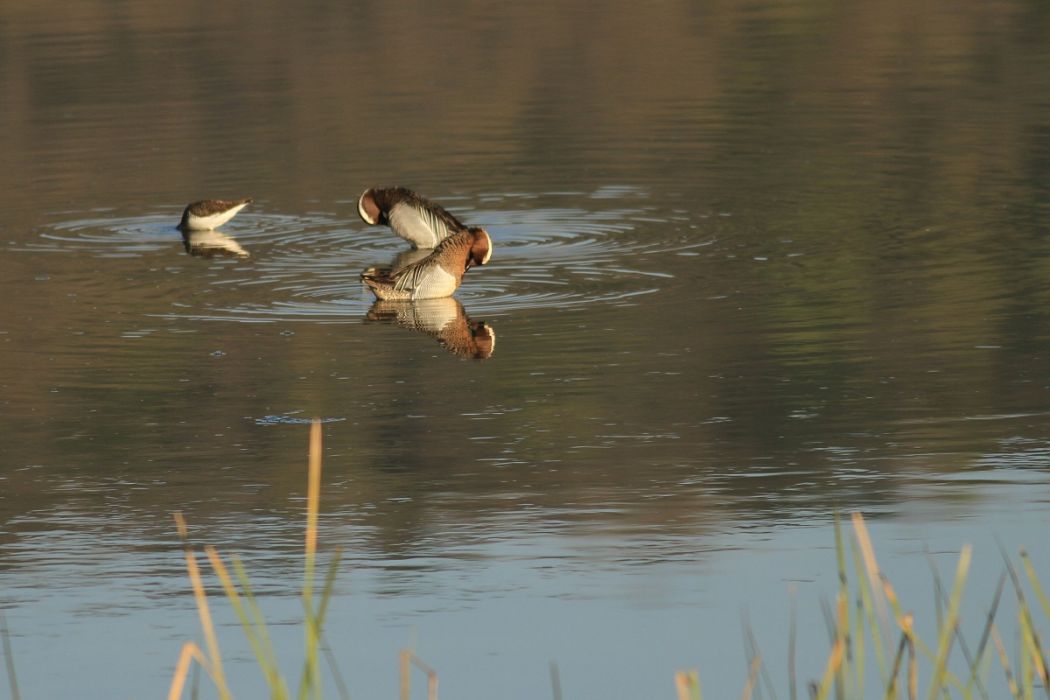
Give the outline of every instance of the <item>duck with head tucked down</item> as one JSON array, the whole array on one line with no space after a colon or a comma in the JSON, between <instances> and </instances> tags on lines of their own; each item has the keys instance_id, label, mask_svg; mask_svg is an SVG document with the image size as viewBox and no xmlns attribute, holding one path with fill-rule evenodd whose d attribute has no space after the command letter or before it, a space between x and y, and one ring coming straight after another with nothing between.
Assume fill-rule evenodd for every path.
<instances>
[{"instance_id":1,"label":"duck with head tucked down","mask_svg":"<svg viewBox=\"0 0 1050 700\"><path fill-rule=\"evenodd\" d=\"M431 299L451 296L459 286L465 273L473 266L486 265L491 258L492 242L488 233L481 227L467 227L442 240L428 256L419 261L398 270L371 267L362 273L362 281L370 288L377 298L385 300L408 300Z\"/></svg>"},{"instance_id":2,"label":"duck with head tucked down","mask_svg":"<svg viewBox=\"0 0 1050 700\"><path fill-rule=\"evenodd\" d=\"M361 219L371 225L388 225L394 233L412 244L413 248L422 249L436 248L445 238L469 228L440 206L403 187L387 188L369 188L359 197L358 210Z\"/></svg>"}]
</instances>

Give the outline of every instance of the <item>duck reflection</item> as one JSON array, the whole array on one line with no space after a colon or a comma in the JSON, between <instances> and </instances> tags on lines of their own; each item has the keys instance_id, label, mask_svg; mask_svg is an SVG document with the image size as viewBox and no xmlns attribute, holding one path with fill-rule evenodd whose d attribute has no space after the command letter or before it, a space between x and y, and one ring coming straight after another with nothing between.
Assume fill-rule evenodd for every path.
<instances>
[{"instance_id":1,"label":"duck reflection","mask_svg":"<svg viewBox=\"0 0 1050 700\"><path fill-rule=\"evenodd\" d=\"M477 359L486 359L493 355L496 337L494 329L484 322L470 320L460 302L451 296L443 298L411 301L376 301L366 315L366 321L390 323L422 332L434 338L448 351L461 357Z\"/></svg>"},{"instance_id":2,"label":"duck reflection","mask_svg":"<svg viewBox=\"0 0 1050 700\"><path fill-rule=\"evenodd\" d=\"M224 257L247 258L249 254L234 238L215 230L183 230L183 240L186 252L192 256L205 258Z\"/></svg>"}]
</instances>

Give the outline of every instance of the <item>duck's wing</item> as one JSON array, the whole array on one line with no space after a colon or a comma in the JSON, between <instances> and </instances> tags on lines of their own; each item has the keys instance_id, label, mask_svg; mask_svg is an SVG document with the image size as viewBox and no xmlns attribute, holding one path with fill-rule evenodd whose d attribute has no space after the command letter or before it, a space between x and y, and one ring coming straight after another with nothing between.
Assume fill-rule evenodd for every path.
<instances>
[{"instance_id":1,"label":"duck's wing","mask_svg":"<svg viewBox=\"0 0 1050 700\"><path fill-rule=\"evenodd\" d=\"M432 254L425 259L401 270L394 275L394 291L409 293L413 299L426 299L446 297L451 295L458 286L459 281L454 274L447 272L442 266L436 256Z\"/></svg>"},{"instance_id":2,"label":"duck's wing","mask_svg":"<svg viewBox=\"0 0 1050 700\"><path fill-rule=\"evenodd\" d=\"M407 190L400 190L397 197L391 196L392 202L387 215L390 227L394 233L408 241L418 248L433 248L446 238L466 228L458 219L443 208Z\"/></svg>"}]
</instances>

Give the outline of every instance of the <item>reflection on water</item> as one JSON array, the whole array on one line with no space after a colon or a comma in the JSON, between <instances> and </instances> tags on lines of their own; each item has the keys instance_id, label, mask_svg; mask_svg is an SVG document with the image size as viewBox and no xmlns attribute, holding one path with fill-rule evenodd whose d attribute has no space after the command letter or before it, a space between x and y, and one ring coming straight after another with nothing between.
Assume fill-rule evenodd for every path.
<instances>
[{"instance_id":1,"label":"reflection on water","mask_svg":"<svg viewBox=\"0 0 1050 700\"><path fill-rule=\"evenodd\" d=\"M799 612L813 620L820 596L834 589L831 512L861 509L907 578L894 584L928 593L922 546L946 549L968 540L1029 545L1039 566L1048 501L1050 377L1050 16L1039 2L726 2L559 6L316 2L300 5L260 0L247 12L217 8L203 24L193 3L0 2L0 153L0 295L0 483L0 574L21 680L35 697L151 695L167 684L176 651L195 626L169 510L184 510L197 538L240 552L285 621L294 621L301 532L303 420L327 418L323 542L348 552L329 627L362 697L393 696L381 670L408 640L469 698L488 697L496 683L542 698L548 660L558 660L568 696L654 697L679 667L741 670L703 679L711 697L737 697L747 672L732 636L740 607L758 607L756 637L779 639L787 582L798 581ZM395 257L404 244L360 222L357 197L372 182L410 182L464 221L483 223L499 253L442 311L374 306L357 279L360 269ZM251 192L261 198L222 229L248 256L191 259L174 225L188 192ZM485 332L462 311L497 326L502 340L494 362L454 362L418 333L369 325L376 317L484 355ZM228 664L239 680L256 678L248 649ZM282 657L301 648L298 631L275 642ZM96 641L102 633L126 646L119 655ZM54 657L78 661L55 675Z\"/></svg>"},{"instance_id":2,"label":"reflection on water","mask_svg":"<svg viewBox=\"0 0 1050 700\"><path fill-rule=\"evenodd\" d=\"M448 351L461 357L477 359L489 359L495 350L496 336L494 327L482 321L471 321L459 300L449 296L446 298L402 302L377 300L365 316L369 321L390 323L426 334L434 338Z\"/></svg>"},{"instance_id":3,"label":"reflection on water","mask_svg":"<svg viewBox=\"0 0 1050 700\"><path fill-rule=\"evenodd\" d=\"M249 257L249 253L232 237L216 230L207 230L203 231L191 230L182 232L184 245L187 253L195 257L211 258L219 256L242 258Z\"/></svg>"}]
</instances>

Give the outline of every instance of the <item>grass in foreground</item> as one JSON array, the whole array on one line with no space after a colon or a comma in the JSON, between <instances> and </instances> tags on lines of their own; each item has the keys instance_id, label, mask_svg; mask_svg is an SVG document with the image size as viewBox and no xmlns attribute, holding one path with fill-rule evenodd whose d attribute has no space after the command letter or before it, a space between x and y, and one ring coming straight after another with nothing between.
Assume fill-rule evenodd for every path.
<instances>
[{"instance_id":1,"label":"grass in foreground","mask_svg":"<svg viewBox=\"0 0 1050 700\"><path fill-rule=\"evenodd\" d=\"M820 676L805 685L809 700L905 699L1000 698L1006 694L1014 700L1031 700L1038 692L1050 698L1047 658L1034 618L1038 609L1050 619L1050 602L1028 555L1022 550L1017 567L1004 554L1005 570L990 604L977 645L970 647L959 626L960 609L971 563L971 547L961 549L950 591L946 591L934 568L935 609L922 612L936 619L935 639L926 642L916 634L913 615L904 611L894 589L879 566L863 517L854 513L849 541L836 518L835 535L839 584L833 610L828 611L830 650ZM321 483L321 425L315 421L311 428L309 458L303 591L305 657L295 695L300 700L322 697L320 657L323 653L342 698L350 695L324 642L323 629L341 555L334 553L321 586L317 589L317 529ZM241 561L236 556L224 558L215 547L206 546L204 554L242 626L273 700L292 698L290 687L280 671L263 616ZM168 695L169 700L181 699L192 674L192 697L197 697L198 668L211 679L220 698L231 698L197 555L188 541L186 522L179 513L174 516L184 545L186 564L203 632L203 646L187 641L181 649ZM748 631L749 671L743 682L742 700L748 700L764 688L773 699L778 696L752 637ZM408 649L400 654L401 700L409 700L412 666L426 674L428 699L437 700L437 673ZM1016 604L1015 652L1012 660L995 620L1008 582ZM702 700L700 677L696 669L676 673L674 679L678 700ZM19 693L6 623L0 615L0 634L11 697L17 700ZM798 700L799 686L795 672L795 617L792 611L788 656L788 698ZM557 665L550 665L553 700L562 700L562 691Z\"/></svg>"},{"instance_id":2,"label":"grass in foreground","mask_svg":"<svg viewBox=\"0 0 1050 700\"><path fill-rule=\"evenodd\" d=\"M890 581L880 569L863 516L852 514L853 535L847 548L839 521L835 526L839 582L834 611L829 616L831 647L821 677L808 683L806 696L813 700L857 700L865 698L897 699L1000 698L1005 690L1013 700L1030 700L1036 693L1050 695L1045 648L1041 644L1021 575L1004 553L1005 568L989 607L977 646L969 646L959 626L961 604L972 558L971 546L961 548L951 589L947 594L934 568L935 609L922 613L936 618L936 634L931 644L916 635L914 614L905 612ZM1006 581L1010 582L1017 603L1017 653L1012 663L996 621ZM1044 615L1050 618L1050 603L1026 551L1019 554L1024 576ZM678 700L702 700L699 675L695 670L676 673ZM763 659L755 651L741 697L749 700L757 688ZM789 699L797 700L799 694L794 670L794 617L789 642ZM765 678L771 698L777 692ZM996 665L1002 677L992 677ZM849 569L855 580L850 586ZM865 676L874 672L874 680Z\"/></svg>"},{"instance_id":3,"label":"grass in foreground","mask_svg":"<svg viewBox=\"0 0 1050 700\"><path fill-rule=\"evenodd\" d=\"M338 669L323 642L324 623L341 555L337 550L329 564L320 592L316 591L317 536L321 483L321 423L315 420L311 425L308 466L307 511L304 551L304 579L301 597L304 613L305 650L304 661L295 697L304 700L321 697L320 655L324 653L342 698L350 697ZM211 567L221 584L226 598L240 621L273 700L286 700L292 696L287 682L281 674L263 616L242 563L237 556L231 557L233 576L225 560L214 546L205 546L205 553ZM187 569L193 590L204 638L204 648L194 642L185 642L180 653L168 695L169 700L181 698L194 663L212 679L220 698L226 700L233 698L223 668L221 655L197 557L189 542L186 522L179 512L174 517L183 543ZM401 699L406 700L409 696L412 665L426 674L429 700L437 700L437 673L409 650L401 652Z\"/></svg>"}]
</instances>

